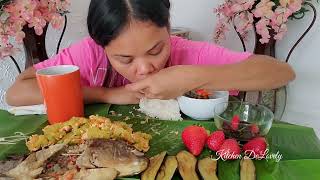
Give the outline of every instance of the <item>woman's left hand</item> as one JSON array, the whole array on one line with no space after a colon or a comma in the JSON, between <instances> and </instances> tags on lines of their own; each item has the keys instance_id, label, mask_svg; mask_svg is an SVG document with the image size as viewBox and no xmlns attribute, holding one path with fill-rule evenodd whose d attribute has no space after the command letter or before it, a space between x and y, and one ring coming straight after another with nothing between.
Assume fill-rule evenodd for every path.
<instances>
[{"instance_id":1,"label":"woman's left hand","mask_svg":"<svg viewBox=\"0 0 320 180\"><path fill-rule=\"evenodd\" d=\"M145 97L151 99L170 99L175 98L184 94L184 93L201 86L201 82L193 75L191 66L173 66L161 70L157 73L150 76L143 80L131 84L125 85L128 90L144 93Z\"/></svg>"}]
</instances>

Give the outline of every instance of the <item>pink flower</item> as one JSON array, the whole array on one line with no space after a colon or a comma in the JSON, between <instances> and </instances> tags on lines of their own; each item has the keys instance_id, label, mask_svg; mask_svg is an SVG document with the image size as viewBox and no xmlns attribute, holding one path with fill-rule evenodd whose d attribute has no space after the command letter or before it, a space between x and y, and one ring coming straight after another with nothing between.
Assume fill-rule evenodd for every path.
<instances>
[{"instance_id":1,"label":"pink flower","mask_svg":"<svg viewBox=\"0 0 320 180\"><path fill-rule=\"evenodd\" d=\"M245 12L252 8L255 2L255 0L226 0L226 2L219 6L215 11L217 14L219 20L215 31L215 41L217 42L220 40L225 39L225 35L226 31L228 31L227 25L231 22L233 18L237 18L238 19L238 23L236 26L238 32L243 36L247 35L248 30L252 28L253 17L251 13L247 14L249 13Z\"/></svg>"},{"instance_id":2,"label":"pink flower","mask_svg":"<svg viewBox=\"0 0 320 180\"><path fill-rule=\"evenodd\" d=\"M67 11L67 10L69 7L71 3L70 0L63 0L59 1L60 4L58 6L60 11Z\"/></svg>"},{"instance_id":3,"label":"pink flower","mask_svg":"<svg viewBox=\"0 0 320 180\"><path fill-rule=\"evenodd\" d=\"M236 28L239 33L244 37L247 35L248 31L252 29L253 27L253 14L249 12L245 12L241 13L238 17L239 17L239 21L236 22Z\"/></svg>"},{"instance_id":4,"label":"pink flower","mask_svg":"<svg viewBox=\"0 0 320 180\"><path fill-rule=\"evenodd\" d=\"M17 51L18 51L18 49L13 47L11 44L10 46L2 47L0 45L0 59L2 59L13 54Z\"/></svg>"},{"instance_id":5,"label":"pink flower","mask_svg":"<svg viewBox=\"0 0 320 180\"><path fill-rule=\"evenodd\" d=\"M60 15L56 13L57 14L53 14L51 18L51 21L50 21L53 28L58 29L60 29L62 26L64 22L64 18Z\"/></svg>"},{"instance_id":6,"label":"pink flower","mask_svg":"<svg viewBox=\"0 0 320 180\"><path fill-rule=\"evenodd\" d=\"M16 33L15 36L15 41L20 44L23 43L23 39L25 38L25 33L22 31L20 31Z\"/></svg>"},{"instance_id":7,"label":"pink flower","mask_svg":"<svg viewBox=\"0 0 320 180\"><path fill-rule=\"evenodd\" d=\"M228 30L229 32L228 26L227 28L228 20L224 18L222 18L218 20L218 23L215 30L214 41L217 42L218 42L225 39L225 34Z\"/></svg>"},{"instance_id":8,"label":"pink flower","mask_svg":"<svg viewBox=\"0 0 320 180\"><path fill-rule=\"evenodd\" d=\"M41 35L43 33L43 29L46 25L46 22L44 18L40 16L37 16L33 17L28 25L29 28L34 27L34 29L37 35Z\"/></svg>"},{"instance_id":9,"label":"pink flower","mask_svg":"<svg viewBox=\"0 0 320 180\"><path fill-rule=\"evenodd\" d=\"M1 40L2 42L0 43L6 45L9 44L9 40L8 36L4 35L2 37L1 35Z\"/></svg>"},{"instance_id":10,"label":"pink flower","mask_svg":"<svg viewBox=\"0 0 320 180\"><path fill-rule=\"evenodd\" d=\"M255 0L235 0L233 5L231 7L232 12L236 13L240 12L245 11L252 8L252 7L255 2Z\"/></svg>"},{"instance_id":11,"label":"pink flower","mask_svg":"<svg viewBox=\"0 0 320 180\"><path fill-rule=\"evenodd\" d=\"M18 4L14 2L10 4L8 4L8 5L4 7L4 11L8 13L11 16L9 17L11 20L20 19L21 17L21 12L25 11L24 10L24 5L19 3Z\"/></svg>"},{"instance_id":12,"label":"pink flower","mask_svg":"<svg viewBox=\"0 0 320 180\"><path fill-rule=\"evenodd\" d=\"M280 6L275 10L275 12L271 20L271 26L275 33L274 39L279 40L281 40L284 36L287 31L287 27L285 23L287 23L288 19L288 18L292 13L292 11L288 8Z\"/></svg>"},{"instance_id":13,"label":"pink flower","mask_svg":"<svg viewBox=\"0 0 320 180\"><path fill-rule=\"evenodd\" d=\"M279 28L276 35L275 34L274 39L278 40L282 40L284 36L287 31L287 25L286 24L282 24Z\"/></svg>"},{"instance_id":14,"label":"pink flower","mask_svg":"<svg viewBox=\"0 0 320 180\"><path fill-rule=\"evenodd\" d=\"M275 12L272 17L271 20L271 25L272 27L279 26L282 24L287 22L290 15L292 15L292 11L290 9L279 6L279 7L276 8Z\"/></svg>"},{"instance_id":15,"label":"pink flower","mask_svg":"<svg viewBox=\"0 0 320 180\"><path fill-rule=\"evenodd\" d=\"M264 17L270 19L272 17L273 13L272 8L275 4L275 3L269 0L262 0L256 5L256 9L254 9L253 13L255 17L259 18L260 17Z\"/></svg>"},{"instance_id":16,"label":"pink flower","mask_svg":"<svg viewBox=\"0 0 320 180\"><path fill-rule=\"evenodd\" d=\"M10 44L9 39L12 38L18 43L24 42L23 41L25 34L22 30L25 25L31 28L33 27L37 35L41 35L43 33L43 29L48 23L52 23L54 28L60 28L63 23L63 17L62 13L66 12L70 4L70 0L13 0L3 8L4 14L6 16L1 16L0 23L0 37L2 41L0 44L0 56L3 57L10 55L14 52L12 44Z\"/></svg>"},{"instance_id":17,"label":"pink flower","mask_svg":"<svg viewBox=\"0 0 320 180\"><path fill-rule=\"evenodd\" d=\"M23 26L27 23L25 21L21 19L16 19L18 20L12 21L11 22L6 25L8 25L7 32L9 35L13 35L17 32L22 30Z\"/></svg>"},{"instance_id":18,"label":"pink flower","mask_svg":"<svg viewBox=\"0 0 320 180\"><path fill-rule=\"evenodd\" d=\"M233 22L237 31L244 39L254 25L257 34L261 35L261 38L258 40L262 43L268 43L272 35L275 40L279 40L282 39L287 31L286 23L288 22L288 18L294 13L300 10L305 0L240 0L224 0L226 1L215 10L215 11L219 20L215 33L215 40L219 39L224 38L229 25L233 26Z\"/></svg>"},{"instance_id":19,"label":"pink flower","mask_svg":"<svg viewBox=\"0 0 320 180\"><path fill-rule=\"evenodd\" d=\"M233 5L229 2L227 2L221 5L216 9L215 10L216 13L220 16L233 17L234 15L234 14L231 7Z\"/></svg>"},{"instance_id":20,"label":"pink flower","mask_svg":"<svg viewBox=\"0 0 320 180\"><path fill-rule=\"evenodd\" d=\"M21 12L22 18L26 20L28 23L32 18L33 15L34 17L34 11L35 11L37 6L37 2L33 0L24 0L24 11Z\"/></svg>"},{"instance_id":21,"label":"pink flower","mask_svg":"<svg viewBox=\"0 0 320 180\"><path fill-rule=\"evenodd\" d=\"M302 6L303 1L301 0L281 0L279 1L281 6L284 7L288 7L291 11L295 12L300 10Z\"/></svg>"},{"instance_id":22,"label":"pink flower","mask_svg":"<svg viewBox=\"0 0 320 180\"><path fill-rule=\"evenodd\" d=\"M271 37L269 32L269 28L268 27L270 23L270 20L266 18L262 18L257 22L256 27L256 32L262 37L259 41L263 44L269 42L269 40Z\"/></svg>"}]
</instances>

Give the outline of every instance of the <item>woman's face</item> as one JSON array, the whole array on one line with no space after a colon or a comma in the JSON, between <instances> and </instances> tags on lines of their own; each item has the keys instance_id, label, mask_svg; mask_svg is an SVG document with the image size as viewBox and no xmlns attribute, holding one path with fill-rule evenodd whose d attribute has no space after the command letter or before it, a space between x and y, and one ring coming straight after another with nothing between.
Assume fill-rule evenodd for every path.
<instances>
[{"instance_id":1,"label":"woman's face","mask_svg":"<svg viewBox=\"0 0 320 180\"><path fill-rule=\"evenodd\" d=\"M132 82L136 82L145 78L155 73L164 68L167 62L170 55L170 50L171 46L170 41L170 36L167 27L160 28L150 22L132 21L120 34L117 38L113 40L105 47L105 51L108 57L110 62L115 70L128 80Z\"/></svg>"}]
</instances>

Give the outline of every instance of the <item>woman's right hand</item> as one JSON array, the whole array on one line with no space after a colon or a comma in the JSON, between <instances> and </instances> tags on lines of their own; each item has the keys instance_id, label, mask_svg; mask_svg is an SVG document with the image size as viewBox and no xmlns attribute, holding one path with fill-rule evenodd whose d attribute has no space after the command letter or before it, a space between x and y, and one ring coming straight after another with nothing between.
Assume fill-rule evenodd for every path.
<instances>
[{"instance_id":1,"label":"woman's right hand","mask_svg":"<svg viewBox=\"0 0 320 180\"><path fill-rule=\"evenodd\" d=\"M124 105L129 104L138 104L140 100L140 99L144 97L144 94L143 94L139 92L134 92L127 90L123 85L122 87L112 88L107 88L105 92L104 98L104 102L107 103Z\"/></svg>"}]
</instances>

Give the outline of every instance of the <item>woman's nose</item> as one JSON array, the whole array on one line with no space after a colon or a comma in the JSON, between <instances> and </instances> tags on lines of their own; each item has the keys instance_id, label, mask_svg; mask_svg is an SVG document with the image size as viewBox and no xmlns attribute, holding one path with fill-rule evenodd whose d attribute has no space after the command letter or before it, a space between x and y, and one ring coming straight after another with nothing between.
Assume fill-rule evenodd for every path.
<instances>
[{"instance_id":1,"label":"woman's nose","mask_svg":"<svg viewBox=\"0 0 320 180\"><path fill-rule=\"evenodd\" d=\"M141 76L152 74L155 70L155 68L152 63L144 61L140 61L137 68L137 74L139 75L143 75Z\"/></svg>"}]
</instances>

